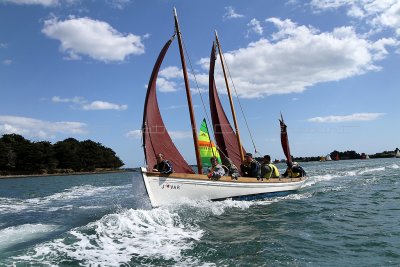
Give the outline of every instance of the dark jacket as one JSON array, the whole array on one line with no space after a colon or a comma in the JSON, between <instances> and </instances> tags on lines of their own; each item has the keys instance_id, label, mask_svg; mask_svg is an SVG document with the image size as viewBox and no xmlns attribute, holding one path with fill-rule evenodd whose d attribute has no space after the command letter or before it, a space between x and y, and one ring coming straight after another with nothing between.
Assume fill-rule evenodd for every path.
<instances>
[{"instance_id":1,"label":"dark jacket","mask_svg":"<svg viewBox=\"0 0 400 267\"><path fill-rule=\"evenodd\" d=\"M157 169L160 173L165 174L171 174L173 172L173 168L171 163L167 160L163 160L163 161L155 165L153 169Z\"/></svg>"},{"instance_id":2,"label":"dark jacket","mask_svg":"<svg viewBox=\"0 0 400 267\"><path fill-rule=\"evenodd\" d=\"M259 178L260 176L260 163L257 161L253 159L253 160L248 166L247 162L246 164L242 163L240 167L241 168L241 172L243 177L254 177Z\"/></svg>"}]
</instances>

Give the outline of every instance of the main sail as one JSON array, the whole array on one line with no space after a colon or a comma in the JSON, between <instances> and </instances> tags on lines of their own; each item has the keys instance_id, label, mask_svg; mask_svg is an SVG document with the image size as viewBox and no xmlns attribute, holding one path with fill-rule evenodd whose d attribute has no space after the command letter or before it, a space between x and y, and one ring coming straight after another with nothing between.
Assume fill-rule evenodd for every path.
<instances>
[{"instance_id":1,"label":"main sail","mask_svg":"<svg viewBox=\"0 0 400 267\"><path fill-rule=\"evenodd\" d=\"M226 157L230 158L235 165L239 168L242 162L241 161L240 149L243 149L243 153L245 154L244 148L239 148L239 147L236 135L226 115L219 98L215 82L214 73L216 57L215 45L213 44L210 59L209 82L209 94L210 108L213 126L216 142L218 146L222 153L222 157Z\"/></svg>"},{"instance_id":2,"label":"main sail","mask_svg":"<svg viewBox=\"0 0 400 267\"><path fill-rule=\"evenodd\" d=\"M218 157L217 158L220 164L222 162L221 161L219 153L215 145L211 140L209 134L207 126L206 121L204 118L200 128L199 136L198 141L199 139L199 147L202 164L203 167L211 167L210 157L214 157Z\"/></svg>"},{"instance_id":3,"label":"main sail","mask_svg":"<svg viewBox=\"0 0 400 267\"><path fill-rule=\"evenodd\" d=\"M159 70L166 53L172 41L172 37L164 46L158 57L152 72L148 86L144 109L142 129L144 151L148 168L151 170L156 163L156 155L159 153L163 153L166 159L170 161L173 165L174 171L180 173L194 173L192 169L182 156L175 146L163 122L158 105L156 93L156 82Z\"/></svg>"}]
</instances>

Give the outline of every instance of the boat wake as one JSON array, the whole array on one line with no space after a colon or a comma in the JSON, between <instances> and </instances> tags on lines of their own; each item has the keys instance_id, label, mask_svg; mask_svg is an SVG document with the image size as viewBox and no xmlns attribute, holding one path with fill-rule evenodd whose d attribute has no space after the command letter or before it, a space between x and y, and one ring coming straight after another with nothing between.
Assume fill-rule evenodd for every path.
<instances>
[{"instance_id":1,"label":"boat wake","mask_svg":"<svg viewBox=\"0 0 400 267\"><path fill-rule=\"evenodd\" d=\"M95 263L101 266L117 266L128 263L142 264L149 260L161 260L179 262L183 259L182 252L192 248L195 242L201 239L203 232L196 223L182 220L178 213L172 210L159 208L150 210L124 210L118 213L108 214L99 220L71 230L62 238L39 244L25 255L14 257L15 260L32 264L37 263L50 265L59 263L61 259L65 262L77 263L85 265Z\"/></svg>"},{"instance_id":2,"label":"boat wake","mask_svg":"<svg viewBox=\"0 0 400 267\"><path fill-rule=\"evenodd\" d=\"M59 230L59 226L55 225L35 224L23 224L25 225L14 226L3 229L0 230L0 252L6 250L10 247L31 241L42 237L48 235L49 232L53 232Z\"/></svg>"},{"instance_id":3,"label":"boat wake","mask_svg":"<svg viewBox=\"0 0 400 267\"><path fill-rule=\"evenodd\" d=\"M45 211L71 210L74 206L70 203L79 202L84 198L91 199L97 196L102 196L112 194L112 191L119 192L123 189L127 188L127 186L96 187L89 185L85 185L83 186L77 186L67 189L62 192L56 193L52 195L27 199L4 198L0 198L0 213L16 213L32 211L38 212L38 210ZM87 209L88 206L81 203L78 207L83 206L80 208ZM91 207L96 207L97 205L91 205ZM97 202L91 201L95 204Z\"/></svg>"}]
</instances>

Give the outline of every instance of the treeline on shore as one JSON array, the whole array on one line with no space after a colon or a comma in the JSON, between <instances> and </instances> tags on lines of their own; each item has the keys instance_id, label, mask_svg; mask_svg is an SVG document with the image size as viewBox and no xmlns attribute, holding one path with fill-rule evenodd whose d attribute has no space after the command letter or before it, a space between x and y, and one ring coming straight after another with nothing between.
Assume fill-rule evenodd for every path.
<instances>
[{"instance_id":1,"label":"treeline on shore","mask_svg":"<svg viewBox=\"0 0 400 267\"><path fill-rule=\"evenodd\" d=\"M119 158L113 150L91 140L79 141L73 138L66 139L53 144L47 141L32 142L17 134L5 134L0 139L0 175L18 175L41 174L50 174L80 172L92 172L98 170L114 170L119 168L125 164Z\"/></svg>"},{"instance_id":2,"label":"treeline on shore","mask_svg":"<svg viewBox=\"0 0 400 267\"><path fill-rule=\"evenodd\" d=\"M330 156L332 160L338 159L339 160L344 160L361 159L365 159L367 155L364 153L357 153L356 151L352 150L342 152L335 150L328 154ZM393 151L385 151L373 154L369 154L368 157L371 158L391 158L395 157L396 151L400 150L397 148ZM325 158L325 156L322 157L318 156L316 157L293 157L293 161L305 162L312 161L319 161L322 159L320 158Z\"/></svg>"}]
</instances>

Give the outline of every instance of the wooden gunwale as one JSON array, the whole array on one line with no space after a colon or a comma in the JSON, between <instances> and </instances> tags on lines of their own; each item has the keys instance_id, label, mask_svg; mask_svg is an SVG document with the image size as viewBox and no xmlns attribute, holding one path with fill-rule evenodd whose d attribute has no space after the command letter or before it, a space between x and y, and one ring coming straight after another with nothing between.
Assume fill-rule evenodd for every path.
<instances>
[{"instance_id":1,"label":"wooden gunwale","mask_svg":"<svg viewBox=\"0 0 400 267\"><path fill-rule=\"evenodd\" d=\"M229 176L222 176L220 179L216 180L209 179L206 175L193 174L179 173L174 173L170 175L161 174L156 172L146 172L147 177L159 177L173 179L180 179L197 180L216 181L223 182L246 183L283 183L298 182L303 181L307 178L306 177L294 178L275 178L265 179L264 177L263 181L250 177L239 177L238 180L233 179Z\"/></svg>"}]
</instances>

